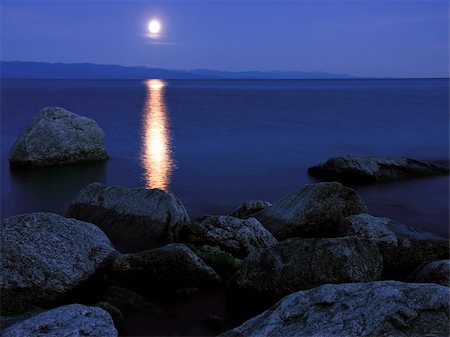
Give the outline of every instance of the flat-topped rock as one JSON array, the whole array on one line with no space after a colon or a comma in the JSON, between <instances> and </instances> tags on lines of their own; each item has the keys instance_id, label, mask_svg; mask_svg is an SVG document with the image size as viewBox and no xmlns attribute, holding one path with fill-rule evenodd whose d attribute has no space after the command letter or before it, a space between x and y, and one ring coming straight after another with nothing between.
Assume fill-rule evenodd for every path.
<instances>
[{"instance_id":1,"label":"flat-topped rock","mask_svg":"<svg viewBox=\"0 0 450 337\"><path fill-rule=\"evenodd\" d=\"M295 291L312 288L328 283L365 282L380 279L382 270L382 258L376 246L369 241L354 237L346 237L342 238L304 239L290 239L283 241L272 247L252 253L243 261L242 265L233 282L239 292L252 295L279 298Z\"/></svg>"},{"instance_id":2,"label":"flat-topped rock","mask_svg":"<svg viewBox=\"0 0 450 337\"><path fill-rule=\"evenodd\" d=\"M217 245L223 250L229 252L237 257L244 257L257 249L270 247L278 242L269 231L263 227L261 223L254 218L242 219L229 216L218 216L208 215L196 219L193 223L187 224L178 229L178 233L177 237L180 241L197 244Z\"/></svg>"},{"instance_id":3,"label":"flat-topped rock","mask_svg":"<svg viewBox=\"0 0 450 337\"><path fill-rule=\"evenodd\" d=\"M72 304L53 309L36 315L23 321L17 323L4 330L2 334L3 337L25 337L29 336L50 337L75 336L106 337L117 337L118 333L114 326L111 316L104 310L98 307L91 307L78 304Z\"/></svg>"},{"instance_id":4,"label":"flat-topped rock","mask_svg":"<svg viewBox=\"0 0 450 337\"><path fill-rule=\"evenodd\" d=\"M327 183L322 183L305 185L254 215L279 241L291 237L320 237L335 236L338 231L338 225L341 219L347 216L354 214L367 213L367 208L364 202L358 194L353 190L337 182L331 182Z\"/></svg>"},{"instance_id":5,"label":"flat-topped rock","mask_svg":"<svg viewBox=\"0 0 450 337\"><path fill-rule=\"evenodd\" d=\"M60 165L91 161L95 161L104 160L108 158L104 145L104 133L94 120L76 114L59 107L46 107L39 112L18 138L12 147L10 153L9 159L11 167L39 167Z\"/></svg>"},{"instance_id":6,"label":"flat-topped rock","mask_svg":"<svg viewBox=\"0 0 450 337\"><path fill-rule=\"evenodd\" d=\"M73 219L67 219L59 215L50 213L34 213L15 216L2 220L1 225L1 242L2 252L1 257L2 272L0 277L1 295L1 307L2 313L12 313L22 311L35 306L43 306L50 305L60 300L69 292L94 275L96 271L111 260L117 253L104 233L96 226L92 224Z\"/></svg>"},{"instance_id":7,"label":"flat-topped rock","mask_svg":"<svg viewBox=\"0 0 450 337\"><path fill-rule=\"evenodd\" d=\"M417 266L426 261L449 258L449 241L434 234L411 227L405 225L387 218L381 217L375 217L368 214L351 215L340 222L340 235L357 236L369 240L377 245L383 257L383 271L385 276L403 279L411 273Z\"/></svg>"},{"instance_id":8,"label":"flat-topped rock","mask_svg":"<svg viewBox=\"0 0 450 337\"><path fill-rule=\"evenodd\" d=\"M244 323L240 326L220 335L222 337L268 337L272 336L301 337L318 336L322 337L375 336L396 336L411 337L424 336L445 337L449 336L449 314L450 288L432 284L412 284L393 281L380 281L367 283L324 285L310 290L296 292L284 298L268 310Z\"/></svg>"},{"instance_id":9,"label":"flat-topped rock","mask_svg":"<svg viewBox=\"0 0 450 337\"><path fill-rule=\"evenodd\" d=\"M137 251L156 247L174 241L176 228L190 221L186 209L179 199L173 195L158 189L147 189L141 188L131 189L120 186L108 186L98 183L93 183L84 188L72 202L68 211L68 217L71 217L96 224L107 234L109 238L126 252Z\"/></svg>"},{"instance_id":10,"label":"flat-topped rock","mask_svg":"<svg viewBox=\"0 0 450 337\"><path fill-rule=\"evenodd\" d=\"M449 168L430 162L423 161L400 157L393 157L393 158L369 155L344 155L330 158L324 163L312 167L308 169L308 173L315 177L326 180L336 180L344 182L359 183L367 183L383 181L401 180L431 176L445 175L449 174Z\"/></svg>"}]
</instances>

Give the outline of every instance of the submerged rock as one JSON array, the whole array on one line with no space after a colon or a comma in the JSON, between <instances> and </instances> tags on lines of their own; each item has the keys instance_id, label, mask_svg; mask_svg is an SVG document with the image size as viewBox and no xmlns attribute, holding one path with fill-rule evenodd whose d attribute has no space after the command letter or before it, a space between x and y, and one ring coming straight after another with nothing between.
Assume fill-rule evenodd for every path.
<instances>
[{"instance_id":1,"label":"submerged rock","mask_svg":"<svg viewBox=\"0 0 450 337\"><path fill-rule=\"evenodd\" d=\"M341 221L339 231L341 235L357 236L369 240L377 245L383 257L383 271L385 276L403 279L413 271L417 266L426 261L441 259L448 259L449 255L449 241L431 233L414 228L405 225L387 218L379 217L375 217L368 214L351 215Z\"/></svg>"},{"instance_id":2,"label":"submerged rock","mask_svg":"<svg viewBox=\"0 0 450 337\"><path fill-rule=\"evenodd\" d=\"M434 163L399 157L389 158L377 156L365 155L348 155L344 156L333 157L329 159L324 163L312 167L308 169L308 173L321 179L330 180L337 180L345 182L360 183L368 183L381 181L400 180L430 176L444 175L449 174L449 168Z\"/></svg>"},{"instance_id":3,"label":"submerged rock","mask_svg":"<svg viewBox=\"0 0 450 337\"><path fill-rule=\"evenodd\" d=\"M118 334L111 317L107 312L98 307L90 307L78 304L72 304L53 309L34 316L21 322L15 324L3 331L2 337L46 336L50 337L71 336L109 337L116 337Z\"/></svg>"},{"instance_id":4,"label":"submerged rock","mask_svg":"<svg viewBox=\"0 0 450 337\"><path fill-rule=\"evenodd\" d=\"M246 218L251 216L251 215L260 211L267 207L272 205L271 203L266 201L260 200L250 200L245 202L236 209L229 214L228 215L233 217L242 218Z\"/></svg>"},{"instance_id":5,"label":"submerged rock","mask_svg":"<svg viewBox=\"0 0 450 337\"><path fill-rule=\"evenodd\" d=\"M116 243L126 251L137 251L156 247L174 241L176 227L184 224L190 221L185 208L181 201L173 195L158 189L145 189L141 188L133 189L117 186L109 187L99 183L93 183L84 188L72 202L68 212L68 216L96 224Z\"/></svg>"},{"instance_id":6,"label":"submerged rock","mask_svg":"<svg viewBox=\"0 0 450 337\"><path fill-rule=\"evenodd\" d=\"M11 166L21 166L38 167L59 165L82 162L104 160L108 158L107 154L104 147L104 133L94 120L78 115L59 107L46 107L39 112L25 129L11 148L9 160Z\"/></svg>"},{"instance_id":7,"label":"submerged rock","mask_svg":"<svg viewBox=\"0 0 450 337\"><path fill-rule=\"evenodd\" d=\"M255 218L241 219L229 216L213 216L209 215L198 218L193 223L182 226L178 231L178 239L184 242L199 244L217 245L223 250L229 252L235 256L240 257L244 257L255 250L272 246L278 242L270 232L265 229Z\"/></svg>"},{"instance_id":8,"label":"submerged rock","mask_svg":"<svg viewBox=\"0 0 450 337\"><path fill-rule=\"evenodd\" d=\"M319 237L334 236L338 231L338 226L340 219L353 214L367 213L367 207L359 195L353 190L337 182L306 185L287 195L275 203L259 212L254 215L279 241L291 237Z\"/></svg>"},{"instance_id":9,"label":"submerged rock","mask_svg":"<svg viewBox=\"0 0 450 337\"><path fill-rule=\"evenodd\" d=\"M253 337L278 336L293 337L310 336L333 337L364 336L426 336L447 337L449 333L449 314L450 288L431 284L411 284L392 281L330 285L326 285L306 291L299 291L284 298L268 310L253 318L236 328L220 335L222 337L236 337L240 336Z\"/></svg>"},{"instance_id":10,"label":"submerged rock","mask_svg":"<svg viewBox=\"0 0 450 337\"><path fill-rule=\"evenodd\" d=\"M258 251L249 255L243 262L242 266L233 282L238 292L252 295L278 299L295 291L312 288L326 283L366 282L380 279L382 268L382 258L376 246L367 240L360 239L355 237L346 237L344 238L305 239L290 239L279 243L273 247Z\"/></svg>"},{"instance_id":11,"label":"submerged rock","mask_svg":"<svg viewBox=\"0 0 450 337\"><path fill-rule=\"evenodd\" d=\"M205 287L218 284L220 282L220 278L216 272L212 269L191 250L185 244L169 244L163 247L132 254L126 254L117 257L113 263L111 272L109 276L111 281L131 289L150 294L161 294L165 292L190 287Z\"/></svg>"},{"instance_id":12,"label":"submerged rock","mask_svg":"<svg viewBox=\"0 0 450 337\"><path fill-rule=\"evenodd\" d=\"M450 287L450 260L437 260L439 261L426 262L419 266L413 273L411 278L413 282L422 283L434 283Z\"/></svg>"},{"instance_id":13,"label":"submerged rock","mask_svg":"<svg viewBox=\"0 0 450 337\"><path fill-rule=\"evenodd\" d=\"M36 213L24 215L14 216L1 221L1 242L2 252L1 256L2 274L0 279L1 293L1 309L3 313L22 311L33 306L44 306L54 303L59 300L71 290L80 285L90 277L116 253L109 240L103 232L95 225L73 219L67 219L56 214L48 213Z\"/></svg>"}]
</instances>

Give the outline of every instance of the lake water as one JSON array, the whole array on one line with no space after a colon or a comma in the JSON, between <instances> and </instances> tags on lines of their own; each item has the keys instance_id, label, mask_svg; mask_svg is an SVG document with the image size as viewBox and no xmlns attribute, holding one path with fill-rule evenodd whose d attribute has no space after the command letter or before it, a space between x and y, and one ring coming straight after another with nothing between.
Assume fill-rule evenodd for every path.
<instances>
[{"instance_id":1,"label":"lake water","mask_svg":"<svg viewBox=\"0 0 450 337\"><path fill-rule=\"evenodd\" d=\"M304 184L314 182L307 174L307 168L335 155L346 154L376 154L388 156L407 156L420 159L449 161L449 80L430 80L213 80L128 81L96 80L3 80L1 90L1 217L30 212L49 211L64 214L72 200L83 187L97 180L108 185L124 185L130 187L159 187L170 191L182 199L192 219L201 214L226 214L248 199L263 199L273 202ZM23 128L41 108L52 105L63 107L71 111L95 119L106 134L106 148L111 158L105 163L11 172L8 163L9 149ZM367 203L370 214L389 217L448 237L449 213L449 177L438 177L402 182L355 187Z\"/></svg>"}]
</instances>

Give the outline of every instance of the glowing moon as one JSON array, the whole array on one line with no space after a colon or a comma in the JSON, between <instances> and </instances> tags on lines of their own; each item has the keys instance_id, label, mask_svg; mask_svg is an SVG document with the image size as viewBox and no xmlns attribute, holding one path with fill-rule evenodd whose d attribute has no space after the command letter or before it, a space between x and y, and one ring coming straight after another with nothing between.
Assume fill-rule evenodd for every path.
<instances>
[{"instance_id":1,"label":"glowing moon","mask_svg":"<svg viewBox=\"0 0 450 337\"><path fill-rule=\"evenodd\" d=\"M151 34L157 34L159 33L161 29L161 25L159 21L157 20L151 20L148 25L148 29Z\"/></svg>"}]
</instances>

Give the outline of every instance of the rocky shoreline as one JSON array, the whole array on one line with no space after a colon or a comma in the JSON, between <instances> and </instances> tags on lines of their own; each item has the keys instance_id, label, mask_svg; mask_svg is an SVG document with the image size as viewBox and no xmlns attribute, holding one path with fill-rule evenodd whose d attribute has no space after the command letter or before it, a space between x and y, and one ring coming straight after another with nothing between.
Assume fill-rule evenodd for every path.
<instances>
[{"instance_id":1,"label":"rocky shoreline","mask_svg":"<svg viewBox=\"0 0 450 337\"><path fill-rule=\"evenodd\" d=\"M449 336L450 269L449 240L405 225L390 219L370 215L362 198L352 189L336 181L301 186L273 204L259 200L248 201L226 215L207 215L191 220L181 200L169 193L156 189L137 189L93 183L81 190L72 202L66 217L50 213L35 213L14 216L1 220L2 267L1 290L2 336L114 336L128 334L127 318L136 313L146 316L154 322L166 319L168 314L160 304L167 301L197 297L222 288L229 310L239 318L234 320L212 314L204 314L198 324L208 326L211 335L232 336ZM345 181L350 177L368 182L448 174L448 169L423 162L367 156L343 156L325 163L327 179L340 180L344 171ZM56 165L92 160L92 154L77 146L59 141L54 159L32 157L38 164L31 164L30 153L23 160L18 157L18 144L12 148L11 167L22 161L28 166ZM87 131L76 121L78 116L61 108L45 108L32 123L46 130L55 130L55 126L46 127L60 118L71 121L57 127L58 133L74 134ZM32 148L35 133L41 148L55 149L53 137L48 145L42 135L29 126L19 138L28 140L19 148ZM103 145L93 151L104 154L98 160L107 158ZM95 133L101 140L102 144L103 134L96 129Z\"/></svg>"}]
</instances>

